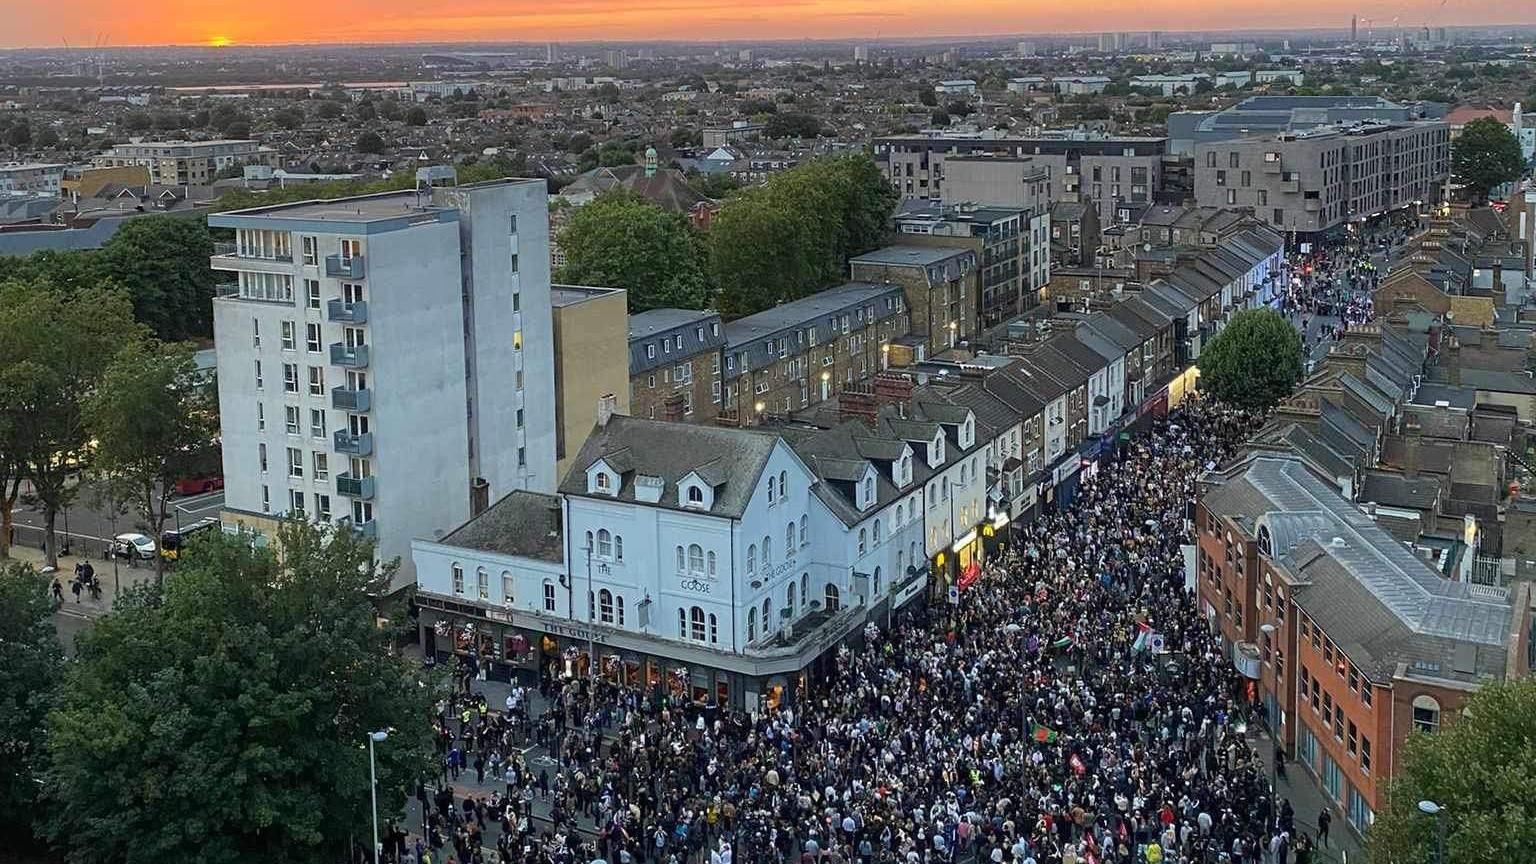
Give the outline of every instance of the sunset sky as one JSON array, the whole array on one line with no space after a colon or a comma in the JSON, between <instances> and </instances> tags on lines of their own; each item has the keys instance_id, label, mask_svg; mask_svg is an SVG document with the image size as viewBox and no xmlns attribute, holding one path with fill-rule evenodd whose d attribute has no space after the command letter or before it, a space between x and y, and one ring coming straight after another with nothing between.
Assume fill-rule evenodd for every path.
<instances>
[{"instance_id":1,"label":"sunset sky","mask_svg":"<svg viewBox=\"0 0 1536 864\"><path fill-rule=\"evenodd\" d=\"M109 45L329 42L542 41L681 39L698 40L909 37L980 34L1263 28L1347 27L1352 12L1386 27L1398 16L1404 27L1536 22L1536 2L1490 3L1460 0L1342 3L1335 0L1251 0L1248 4L1207 0L1086 0L1076 3L1033 0L774 0L754 3L725 0L337 0L319 4L297 0L266 0L258 3L209 0L0 0L0 46L52 46L90 44L100 34Z\"/></svg>"}]
</instances>

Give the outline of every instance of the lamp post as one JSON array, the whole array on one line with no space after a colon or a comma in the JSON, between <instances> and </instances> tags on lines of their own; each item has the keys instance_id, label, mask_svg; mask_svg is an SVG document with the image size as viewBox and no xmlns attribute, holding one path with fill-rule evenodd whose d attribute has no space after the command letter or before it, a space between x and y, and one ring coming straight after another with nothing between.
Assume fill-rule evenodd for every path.
<instances>
[{"instance_id":1,"label":"lamp post","mask_svg":"<svg viewBox=\"0 0 1536 864\"><path fill-rule=\"evenodd\" d=\"M1269 726L1275 751L1272 755L1271 772L1271 789L1278 793L1278 772L1281 749L1281 731L1271 716L1266 703L1264 714L1267 726ZM1272 623L1266 622L1259 627L1266 640L1266 647L1270 651L1265 653L1268 660L1268 653L1274 651L1273 638L1277 627Z\"/></svg>"},{"instance_id":2,"label":"lamp post","mask_svg":"<svg viewBox=\"0 0 1536 864\"><path fill-rule=\"evenodd\" d=\"M587 583L589 596L587 625L588 637L588 673L589 680L595 680L595 638L593 630L594 624L593 616L596 599L593 592L592 569L592 557L593 551L592 540L588 539L585 550L586 554Z\"/></svg>"},{"instance_id":3,"label":"lamp post","mask_svg":"<svg viewBox=\"0 0 1536 864\"><path fill-rule=\"evenodd\" d=\"M1445 864L1446 816L1446 808L1430 800L1426 799L1418 801L1417 806L1420 811L1436 819L1436 864Z\"/></svg>"},{"instance_id":4,"label":"lamp post","mask_svg":"<svg viewBox=\"0 0 1536 864\"><path fill-rule=\"evenodd\" d=\"M373 858L374 864L379 864L380 852L379 846L377 816L377 787L374 748L375 743L384 742L388 737L388 732L382 730L369 733L368 738L370 777L370 787L372 814L373 844Z\"/></svg>"}]
</instances>

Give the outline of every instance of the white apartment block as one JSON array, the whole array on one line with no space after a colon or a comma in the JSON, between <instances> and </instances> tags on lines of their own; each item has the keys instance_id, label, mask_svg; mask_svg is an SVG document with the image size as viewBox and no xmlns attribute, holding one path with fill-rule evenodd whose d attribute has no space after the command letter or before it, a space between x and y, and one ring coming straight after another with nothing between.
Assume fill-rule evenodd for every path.
<instances>
[{"instance_id":1,"label":"white apartment block","mask_svg":"<svg viewBox=\"0 0 1536 864\"><path fill-rule=\"evenodd\" d=\"M63 177L66 168L65 164L13 163L0 163L0 194L15 195L59 196Z\"/></svg>"},{"instance_id":2,"label":"white apartment block","mask_svg":"<svg viewBox=\"0 0 1536 864\"><path fill-rule=\"evenodd\" d=\"M227 512L225 521L271 528L262 517L293 516L349 523L376 540L379 560L401 559L396 587L413 581L410 539L450 531L497 498L519 489L548 492L555 488L555 400L546 195L543 180L504 180L466 186L432 185L452 178L452 169L421 169L416 190L250 209L209 216L210 227L234 229L237 242L217 249L211 265L235 278L219 287L214 312Z\"/></svg>"},{"instance_id":3,"label":"white apartment block","mask_svg":"<svg viewBox=\"0 0 1536 864\"><path fill-rule=\"evenodd\" d=\"M276 149L260 145L258 141L245 139L226 139L203 141L167 141L118 144L92 159L93 164L98 167L144 166L148 169L151 183L158 185L212 185L220 171L235 165L264 165L275 168L282 167L281 155Z\"/></svg>"}]
</instances>

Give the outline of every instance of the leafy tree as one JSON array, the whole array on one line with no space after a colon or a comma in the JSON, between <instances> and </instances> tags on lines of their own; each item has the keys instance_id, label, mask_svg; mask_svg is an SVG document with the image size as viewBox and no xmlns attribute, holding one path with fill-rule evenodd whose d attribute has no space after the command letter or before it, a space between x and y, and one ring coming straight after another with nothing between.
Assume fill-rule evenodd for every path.
<instances>
[{"instance_id":1,"label":"leafy tree","mask_svg":"<svg viewBox=\"0 0 1536 864\"><path fill-rule=\"evenodd\" d=\"M357 120L361 122L373 122L377 117L377 110L371 101L363 101L358 104L354 110L354 114Z\"/></svg>"},{"instance_id":2,"label":"leafy tree","mask_svg":"<svg viewBox=\"0 0 1536 864\"><path fill-rule=\"evenodd\" d=\"M35 148L42 149L51 149L57 147L60 142L60 138L57 132L50 128L44 128L35 136L32 143Z\"/></svg>"},{"instance_id":3,"label":"leafy tree","mask_svg":"<svg viewBox=\"0 0 1536 864\"><path fill-rule=\"evenodd\" d=\"M389 99L385 99L377 110L380 118L390 121L398 121L403 117L397 100ZM424 125L425 121L425 117L423 113L423 124L418 125Z\"/></svg>"},{"instance_id":4,"label":"leafy tree","mask_svg":"<svg viewBox=\"0 0 1536 864\"><path fill-rule=\"evenodd\" d=\"M339 103L329 100L323 100L317 106L315 112L317 117L321 119L330 120L339 119L343 112L342 107Z\"/></svg>"},{"instance_id":5,"label":"leafy tree","mask_svg":"<svg viewBox=\"0 0 1536 864\"><path fill-rule=\"evenodd\" d=\"M405 121L408 126L417 127L421 127L427 125L427 115L423 107L418 106L414 106L405 113Z\"/></svg>"},{"instance_id":6,"label":"leafy tree","mask_svg":"<svg viewBox=\"0 0 1536 864\"><path fill-rule=\"evenodd\" d=\"M945 111L949 115L963 118L968 116L976 110L967 102L963 100L954 100L946 104Z\"/></svg>"},{"instance_id":7,"label":"leafy tree","mask_svg":"<svg viewBox=\"0 0 1536 864\"><path fill-rule=\"evenodd\" d=\"M211 236L204 220L165 216L154 216L128 220L90 260L97 280L124 289L133 304L135 319L149 326L156 336L169 342L212 336L212 300L215 276L208 263L213 250Z\"/></svg>"},{"instance_id":8,"label":"leafy tree","mask_svg":"<svg viewBox=\"0 0 1536 864\"><path fill-rule=\"evenodd\" d=\"M932 87L926 85L919 88L917 93L920 104L927 107L937 107L938 103L936 94Z\"/></svg>"},{"instance_id":9,"label":"leafy tree","mask_svg":"<svg viewBox=\"0 0 1536 864\"><path fill-rule=\"evenodd\" d=\"M141 111L135 111L126 115L122 123L128 130L137 132L149 130L153 124L153 120L149 114Z\"/></svg>"},{"instance_id":10,"label":"leafy tree","mask_svg":"<svg viewBox=\"0 0 1536 864\"><path fill-rule=\"evenodd\" d=\"M1524 161L1518 140L1506 125L1493 117L1483 117L1468 122L1452 145L1452 170L1454 178L1465 187L1472 201L1479 203L1486 202L1490 190L1495 186L1518 179L1524 169Z\"/></svg>"},{"instance_id":11,"label":"leafy tree","mask_svg":"<svg viewBox=\"0 0 1536 864\"><path fill-rule=\"evenodd\" d=\"M671 131L669 140L672 148L679 149L700 146L702 139L701 133L697 130L689 127L677 127Z\"/></svg>"},{"instance_id":12,"label":"leafy tree","mask_svg":"<svg viewBox=\"0 0 1536 864\"><path fill-rule=\"evenodd\" d=\"M1224 329L1200 353L1199 388L1219 400L1242 408L1268 408L1291 393L1302 372L1302 347L1300 335L1285 317L1268 308L1239 311Z\"/></svg>"},{"instance_id":13,"label":"leafy tree","mask_svg":"<svg viewBox=\"0 0 1536 864\"><path fill-rule=\"evenodd\" d=\"M27 148L31 143L32 137L30 128L24 121L11 127L6 134L6 143L12 147L19 148Z\"/></svg>"},{"instance_id":14,"label":"leafy tree","mask_svg":"<svg viewBox=\"0 0 1536 864\"><path fill-rule=\"evenodd\" d=\"M931 125L935 127L948 127L950 120L948 113L941 109L935 111L931 114L930 121Z\"/></svg>"},{"instance_id":15,"label":"leafy tree","mask_svg":"<svg viewBox=\"0 0 1536 864\"><path fill-rule=\"evenodd\" d=\"M37 785L46 766L45 722L63 661L52 618L51 577L35 572L30 566L21 564L0 565L0 822L9 837L27 836L36 813Z\"/></svg>"},{"instance_id":16,"label":"leafy tree","mask_svg":"<svg viewBox=\"0 0 1536 864\"><path fill-rule=\"evenodd\" d=\"M593 140L589 133L582 132L578 132L571 135L567 141L565 147L566 152L572 154L581 154L585 152L593 146Z\"/></svg>"},{"instance_id":17,"label":"leafy tree","mask_svg":"<svg viewBox=\"0 0 1536 864\"><path fill-rule=\"evenodd\" d=\"M319 864L349 859L370 820L368 735L386 729L389 738L375 747L380 811L385 817L402 812L408 793L432 763L431 701L438 695L411 662L390 650L396 628L380 628L374 597L390 577L373 564L371 546L346 529L291 522L275 538L282 555L245 537L217 534L193 542L159 589L144 586L120 598L116 609L82 637L48 723L50 766L46 776L45 831L74 864L195 859L213 864L271 861ZM403 620L403 608L387 610L392 620Z\"/></svg>"},{"instance_id":18,"label":"leafy tree","mask_svg":"<svg viewBox=\"0 0 1536 864\"><path fill-rule=\"evenodd\" d=\"M686 219L681 214L669 212L627 191L617 190L602 194L588 204L575 210L558 240L567 262L556 274L560 282L622 288L628 292L629 309L636 312L659 307L703 308L708 298L702 268L700 248Z\"/></svg>"},{"instance_id":19,"label":"leafy tree","mask_svg":"<svg viewBox=\"0 0 1536 864\"><path fill-rule=\"evenodd\" d=\"M80 456L90 438L82 410L111 359L125 343L139 336L139 328L132 322L131 307L124 296L93 288L69 294L51 285L11 283L0 287L0 419L0 424L16 449L11 456L32 485L43 510L45 525L45 560L56 568L58 552L55 528L58 512L74 498L76 487L68 483L71 461Z\"/></svg>"},{"instance_id":20,"label":"leafy tree","mask_svg":"<svg viewBox=\"0 0 1536 864\"><path fill-rule=\"evenodd\" d=\"M358 137L355 147L359 152L369 154L379 154L385 152L387 146L383 139L375 132L369 130Z\"/></svg>"},{"instance_id":21,"label":"leafy tree","mask_svg":"<svg viewBox=\"0 0 1536 864\"><path fill-rule=\"evenodd\" d=\"M275 112L270 116L274 125L280 128L290 130L300 128L305 122L304 115L300 111L290 108L285 108Z\"/></svg>"},{"instance_id":22,"label":"leafy tree","mask_svg":"<svg viewBox=\"0 0 1536 864\"><path fill-rule=\"evenodd\" d=\"M1436 861L1437 818L1446 820L1445 863L1454 864L1488 861L1529 861L1536 857L1536 816L1529 805L1536 771L1536 680L1528 679L1486 685L1467 699L1466 711L1431 734L1416 732L1409 736L1401 754L1399 771L1391 784L1387 807L1379 813L1367 837L1371 861ZM1416 803L1427 799L1445 808L1443 816L1431 817L1419 811Z\"/></svg>"},{"instance_id":23,"label":"leafy tree","mask_svg":"<svg viewBox=\"0 0 1536 864\"><path fill-rule=\"evenodd\" d=\"M93 468L118 489L117 498L132 505L145 520L153 537L160 537L170 516L169 501L179 477L209 474L218 460L214 442L218 432L216 395L197 377L192 344L150 342L129 344L112 360L85 406L86 423L95 441ZM157 557L157 574L163 573L163 559Z\"/></svg>"},{"instance_id":24,"label":"leafy tree","mask_svg":"<svg viewBox=\"0 0 1536 864\"><path fill-rule=\"evenodd\" d=\"M771 138L815 138L820 134L822 126L819 119L808 114L798 113L781 113L769 116L764 133Z\"/></svg>"},{"instance_id":25,"label":"leafy tree","mask_svg":"<svg viewBox=\"0 0 1536 864\"><path fill-rule=\"evenodd\" d=\"M248 118L232 105L226 104L221 104L210 110L208 126L222 133L227 133L230 127L237 122L248 122Z\"/></svg>"},{"instance_id":26,"label":"leafy tree","mask_svg":"<svg viewBox=\"0 0 1536 864\"><path fill-rule=\"evenodd\" d=\"M231 124L227 127L224 134L231 139L249 139L251 132L250 125L248 121L242 119Z\"/></svg>"}]
</instances>

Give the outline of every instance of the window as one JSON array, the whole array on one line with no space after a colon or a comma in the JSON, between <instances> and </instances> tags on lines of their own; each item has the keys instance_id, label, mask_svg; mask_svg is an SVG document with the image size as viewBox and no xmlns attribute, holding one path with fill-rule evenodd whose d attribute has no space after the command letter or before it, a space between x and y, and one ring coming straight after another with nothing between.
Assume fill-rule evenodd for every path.
<instances>
[{"instance_id":1,"label":"window","mask_svg":"<svg viewBox=\"0 0 1536 864\"><path fill-rule=\"evenodd\" d=\"M288 477L301 478L304 476L303 451L295 448L287 448L288 456Z\"/></svg>"},{"instance_id":2,"label":"window","mask_svg":"<svg viewBox=\"0 0 1536 864\"><path fill-rule=\"evenodd\" d=\"M825 586L824 594L825 596L825 607L827 612L835 612L839 610L840 606L840 592L836 585L829 583Z\"/></svg>"},{"instance_id":3,"label":"window","mask_svg":"<svg viewBox=\"0 0 1536 864\"><path fill-rule=\"evenodd\" d=\"M599 619L602 623L611 624L614 622L614 611L613 596L611 592L605 588L599 592Z\"/></svg>"},{"instance_id":4,"label":"window","mask_svg":"<svg viewBox=\"0 0 1536 864\"><path fill-rule=\"evenodd\" d=\"M713 644L718 642L718 637L717 616L712 613L708 617L708 624L709 642Z\"/></svg>"},{"instance_id":5,"label":"window","mask_svg":"<svg viewBox=\"0 0 1536 864\"><path fill-rule=\"evenodd\" d=\"M266 425L264 407L263 403L257 401L256 406L256 411L257 427L258 431L265 431Z\"/></svg>"},{"instance_id":6,"label":"window","mask_svg":"<svg viewBox=\"0 0 1536 864\"><path fill-rule=\"evenodd\" d=\"M270 491L268 486L264 484L261 486L262 498L262 512L266 513L270 512Z\"/></svg>"},{"instance_id":7,"label":"window","mask_svg":"<svg viewBox=\"0 0 1536 864\"><path fill-rule=\"evenodd\" d=\"M315 503L315 515L320 521L329 522L331 519L331 510L329 494L315 493L314 497Z\"/></svg>"},{"instance_id":8,"label":"window","mask_svg":"<svg viewBox=\"0 0 1536 864\"><path fill-rule=\"evenodd\" d=\"M280 325L281 339L281 346L283 350L295 350L296 346L296 332L295 323L290 320L283 320Z\"/></svg>"},{"instance_id":9,"label":"window","mask_svg":"<svg viewBox=\"0 0 1536 864\"><path fill-rule=\"evenodd\" d=\"M867 537L866 530L861 528L858 535L857 553L861 556L866 553Z\"/></svg>"},{"instance_id":10,"label":"window","mask_svg":"<svg viewBox=\"0 0 1536 864\"><path fill-rule=\"evenodd\" d=\"M747 640L749 643L755 640L756 634L757 611L755 607L749 609L747 615Z\"/></svg>"},{"instance_id":11,"label":"window","mask_svg":"<svg viewBox=\"0 0 1536 864\"><path fill-rule=\"evenodd\" d=\"M704 567L704 557L702 547L697 544L691 544L688 548L688 568L690 573L697 574L702 574L705 572Z\"/></svg>"},{"instance_id":12,"label":"window","mask_svg":"<svg viewBox=\"0 0 1536 864\"><path fill-rule=\"evenodd\" d=\"M489 596L489 576L484 567L477 569L477 597L481 600L487 600Z\"/></svg>"},{"instance_id":13,"label":"window","mask_svg":"<svg viewBox=\"0 0 1536 864\"><path fill-rule=\"evenodd\" d=\"M455 595L464 595L464 573L462 567L455 563L451 567L452 579L452 590Z\"/></svg>"},{"instance_id":14,"label":"window","mask_svg":"<svg viewBox=\"0 0 1536 864\"><path fill-rule=\"evenodd\" d=\"M310 366L308 369L308 391L311 396L323 396L325 391L324 374L323 367L317 366Z\"/></svg>"},{"instance_id":15,"label":"window","mask_svg":"<svg viewBox=\"0 0 1536 864\"><path fill-rule=\"evenodd\" d=\"M807 515L801 515L799 522L798 532L799 538L799 544L802 546L808 545L807 520Z\"/></svg>"},{"instance_id":16,"label":"window","mask_svg":"<svg viewBox=\"0 0 1536 864\"><path fill-rule=\"evenodd\" d=\"M1428 695L1419 695L1412 700L1412 721L1414 729L1428 733L1436 732L1440 723L1441 708L1437 700Z\"/></svg>"},{"instance_id":17,"label":"window","mask_svg":"<svg viewBox=\"0 0 1536 864\"><path fill-rule=\"evenodd\" d=\"M689 485L687 492L687 504L695 506L702 506L704 502L704 498L702 489L696 485Z\"/></svg>"},{"instance_id":18,"label":"window","mask_svg":"<svg viewBox=\"0 0 1536 864\"><path fill-rule=\"evenodd\" d=\"M285 406L285 429L287 434L292 435L296 435L300 434L299 410L297 406Z\"/></svg>"},{"instance_id":19,"label":"window","mask_svg":"<svg viewBox=\"0 0 1536 864\"><path fill-rule=\"evenodd\" d=\"M710 578L714 578L717 574L717 564L716 553L710 550L707 554L707 574Z\"/></svg>"},{"instance_id":20,"label":"window","mask_svg":"<svg viewBox=\"0 0 1536 864\"><path fill-rule=\"evenodd\" d=\"M1333 733L1336 741L1343 742L1344 738L1344 714L1342 704L1336 704L1334 707L1333 724Z\"/></svg>"},{"instance_id":21,"label":"window","mask_svg":"<svg viewBox=\"0 0 1536 864\"><path fill-rule=\"evenodd\" d=\"M554 613L556 609L556 598L555 585L550 581L546 580L543 584L543 601L544 611Z\"/></svg>"},{"instance_id":22,"label":"window","mask_svg":"<svg viewBox=\"0 0 1536 864\"><path fill-rule=\"evenodd\" d=\"M792 521L786 526L785 535L785 552L786 560L793 560L795 556L795 552L797 548L796 537L796 524Z\"/></svg>"},{"instance_id":23,"label":"window","mask_svg":"<svg viewBox=\"0 0 1536 864\"><path fill-rule=\"evenodd\" d=\"M747 549L745 560L745 569L748 576L755 575L756 544L750 544Z\"/></svg>"},{"instance_id":24,"label":"window","mask_svg":"<svg viewBox=\"0 0 1536 864\"><path fill-rule=\"evenodd\" d=\"M683 573L687 572L686 563L686 552L682 545L675 546L676 569L678 573Z\"/></svg>"},{"instance_id":25,"label":"window","mask_svg":"<svg viewBox=\"0 0 1536 864\"><path fill-rule=\"evenodd\" d=\"M297 364L287 363L282 364L285 392L297 394L299 390L298 368Z\"/></svg>"},{"instance_id":26,"label":"window","mask_svg":"<svg viewBox=\"0 0 1536 864\"><path fill-rule=\"evenodd\" d=\"M268 469L267 447L265 443L258 443L259 470L264 474Z\"/></svg>"},{"instance_id":27,"label":"window","mask_svg":"<svg viewBox=\"0 0 1536 864\"><path fill-rule=\"evenodd\" d=\"M771 554L771 537L764 536L762 543L762 561L765 569L771 566L772 557Z\"/></svg>"},{"instance_id":28,"label":"window","mask_svg":"<svg viewBox=\"0 0 1536 864\"><path fill-rule=\"evenodd\" d=\"M796 584L791 580L788 585L786 591L786 608L791 619L793 619L797 605L797 601Z\"/></svg>"},{"instance_id":29,"label":"window","mask_svg":"<svg viewBox=\"0 0 1536 864\"><path fill-rule=\"evenodd\" d=\"M778 474L778 487L779 497L781 501L787 500L786 497L786 485L787 473L782 471Z\"/></svg>"},{"instance_id":30,"label":"window","mask_svg":"<svg viewBox=\"0 0 1536 864\"><path fill-rule=\"evenodd\" d=\"M509 571L504 570L501 576L501 587L503 604L511 607L514 603L515 594L514 589L515 585L514 578Z\"/></svg>"},{"instance_id":31,"label":"window","mask_svg":"<svg viewBox=\"0 0 1536 864\"><path fill-rule=\"evenodd\" d=\"M776 486L771 475L768 480L767 489L768 503L771 505L776 502Z\"/></svg>"},{"instance_id":32,"label":"window","mask_svg":"<svg viewBox=\"0 0 1536 864\"><path fill-rule=\"evenodd\" d=\"M597 539L596 552L597 556L601 558L612 558L613 551L612 536L607 529L602 529L597 532L596 539Z\"/></svg>"},{"instance_id":33,"label":"window","mask_svg":"<svg viewBox=\"0 0 1536 864\"><path fill-rule=\"evenodd\" d=\"M309 309L318 310L321 308L321 287L318 280L304 279L306 298L306 304Z\"/></svg>"},{"instance_id":34,"label":"window","mask_svg":"<svg viewBox=\"0 0 1536 864\"><path fill-rule=\"evenodd\" d=\"M306 351L313 353L319 353L321 350L321 335L320 324L313 322L308 322L306 325Z\"/></svg>"},{"instance_id":35,"label":"window","mask_svg":"<svg viewBox=\"0 0 1536 864\"><path fill-rule=\"evenodd\" d=\"M678 611L678 638L683 639L688 639L688 614L686 610L679 606Z\"/></svg>"},{"instance_id":36,"label":"window","mask_svg":"<svg viewBox=\"0 0 1536 864\"><path fill-rule=\"evenodd\" d=\"M623 627L625 623L625 614L624 599L622 595L616 595L615 599L616 603L616 622L618 626Z\"/></svg>"},{"instance_id":37,"label":"window","mask_svg":"<svg viewBox=\"0 0 1536 864\"><path fill-rule=\"evenodd\" d=\"M318 480L324 480L328 478L328 454L317 451L312 453L312 461L314 472L314 478Z\"/></svg>"},{"instance_id":38,"label":"window","mask_svg":"<svg viewBox=\"0 0 1536 864\"><path fill-rule=\"evenodd\" d=\"M869 506L875 503L875 486L873 477L867 477L864 481L863 497L865 502L865 506Z\"/></svg>"},{"instance_id":39,"label":"window","mask_svg":"<svg viewBox=\"0 0 1536 864\"><path fill-rule=\"evenodd\" d=\"M706 636L705 623L705 614L701 607L695 606L690 609L689 615L691 627L691 638L695 641L703 642Z\"/></svg>"},{"instance_id":40,"label":"window","mask_svg":"<svg viewBox=\"0 0 1536 864\"><path fill-rule=\"evenodd\" d=\"M253 348L260 349L261 345L261 340L259 319L252 318L252 340Z\"/></svg>"},{"instance_id":41,"label":"window","mask_svg":"<svg viewBox=\"0 0 1536 864\"><path fill-rule=\"evenodd\" d=\"M326 432L325 411L318 409L310 409L310 433L312 437L319 438L325 438Z\"/></svg>"},{"instance_id":42,"label":"window","mask_svg":"<svg viewBox=\"0 0 1536 864\"><path fill-rule=\"evenodd\" d=\"M1356 754L1358 750L1358 734L1356 725L1352 720L1347 723L1347 736L1346 740L1347 752L1352 756Z\"/></svg>"},{"instance_id":43,"label":"window","mask_svg":"<svg viewBox=\"0 0 1536 864\"><path fill-rule=\"evenodd\" d=\"M762 608L762 620L763 632L766 634L772 631L773 627L772 622L772 597L763 599Z\"/></svg>"},{"instance_id":44,"label":"window","mask_svg":"<svg viewBox=\"0 0 1536 864\"><path fill-rule=\"evenodd\" d=\"M305 493L301 490L289 489L289 496L290 500L289 504L290 514L298 518L303 518L305 513Z\"/></svg>"},{"instance_id":45,"label":"window","mask_svg":"<svg viewBox=\"0 0 1536 864\"><path fill-rule=\"evenodd\" d=\"M881 520L877 518L873 524L872 537L872 541L876 546L881 542L882 532Z\"/></svg>"},{"instance_id":46,"label":"window","mask_svg":"<svg viewBox=\"0 0 1536 864\"><path fill-rule=\"evenodd\" d=\"M607 492L610 488L610 476L605 472L598 472L595 476L595 485L597 490Z\"/></svg>"},{"instance_id":47,"label":"window","mask_svg":"<svg viewBox=\"0 0 1536 864\"><path fill-rule=\"evenodd\" d=\"M1359 761L1362 772L1369 774L1371 767L1371 742L1369 738L1361 736L1360 741Z\"/></svg>"},{"instance_id":48,"label":"window","mask_svg":"<svg viewBox=\"0 0 1536 864\"><path fill-rule=\"evenodd\" d=\"M1359 694L1363 705L1368 708L1372 706L1372 687L1369 681L1362 678Z\"/></svg>"},{"instance_id":49,"label":"window","mask_svg":"<svg viewBox=\"0 0 1536 864\"><path fill-rule=\"evenodd\" d=\"M254 362L254 378L255 388L259 390L263 388L263 377L261 361L256 359Z\"/></svg>"},{"instance_id":50,"label":"window","mask_svg":"<svg viewBox=\"0 0 1536 864\"><path fill-rule=\"evenodd\" d=\"M614 560L617 562L623 562L623 543L622 536L615 534L613 538L614 542Z\"/></svg>"}]
</instances>

